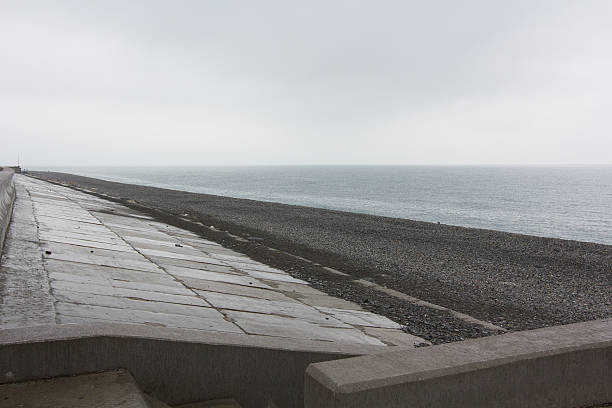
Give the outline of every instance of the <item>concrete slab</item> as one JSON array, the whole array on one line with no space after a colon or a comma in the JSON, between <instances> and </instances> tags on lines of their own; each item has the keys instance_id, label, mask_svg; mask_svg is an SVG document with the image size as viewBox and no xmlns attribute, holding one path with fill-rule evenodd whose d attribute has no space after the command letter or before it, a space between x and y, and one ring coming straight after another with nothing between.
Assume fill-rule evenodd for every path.
<instances>
[{"instance_id":1,"label":"concrete slab","mask_svg":"<svg viewBox=\"0 0 612 408\"><path fill-rule=\"evenodd\" d=\"M211 318L220 316L218 311L209 307L195 306L172 303L150 301L90 293L78 292L73 292L68 290L56 289L53 293L56 300L64 303L68 303L109 307L121 309L129 309L192 316Z\"/></svg>"},{"instance_id":2,"label":"concrete slab","mask_svg":"<svg viewBox=\"0 0 612 408\"><path fill-rule=\"evenodd\" d=\"M231 251L231 250L224 247L220 244L216 242L204 239L205 238L199 237L186 237L182 238L182 242L183 241L193 245L203 245L216 247L220 249Z\"/></svg>"},{"instance_id":3,"label":"concrete slab","mask_svg":"<svg viewBox=\"0 0 612 408\"><path fill-rule=\"evenodd\" d=\"M237 326L223 319L221 314L217 317L209 318L157 312L88 305L74 304L58 302L56 307L60 320L65 316L84 318L88 318L150 325L155 326L180 328L237 333L243 333Z\"/></svg>"},{"instance_id":4,"label":"concrete slab","mask_svg":"<svg viewBox=\"0 0 612 408\"><path fill-rule=\"evenodd\" d=\"M292 299L283 293L272 290L250 287L221 282L187 278L182 278L182 282L187 286L199 292L199 290L203 291L223 293L257 298L262 299L287 301Z\"/></svg>"},{"instance_id":5,"label":"concrete slab","mask_svg":"<svg viewBox=\"0 0 612 408\"><path fill-rule=\"evenodd\" d=\"M271 288L267 285L250 276L245 276L234 274L229 274L209 271L178 267L166 267L168 272L179 279L190 278L201 280L205 280L217 282L231 283L232 284L252 287L257 288Z\"/></svg>"},{"instance_id":6,"label":"concrete slab","mask_svg":"<svg viewBox=\"0 0 612 408\"><path fill-rule=\"evenodd\" d=\"M211 307L205 300L196 296L195 293L191 296L172 294L125 288L111 286L91 283L84 283L72 282L61 280L51 280L51 288L54 290L58 289L62 290L66 290L74 292L99 294L103 295L143 300L199 306L206 307Z\"/></svg>"},{"instance_id":7,"label":"concrete slab","mask_svg":"<svg viewBox=\"0 0 612 408\"><path fill-rule=\"evenodd\" d=\"M291 300L285 301L271 300L212 292L198 291L210 304L219 309L228 310L236 310L248 312L291 317L329 327L336 327L351 328L352 326L330 316L322 313L311 307Z\"/></svg>"},{"instance_id":8,"label":"concrete slab","mask_svg":"<svg viewBox=\"0 0 612 408\"><path fill-rule=\"evenodd\" d=\"M253 260L252 260L245 255L237 253L232 254L228 254L218 253L220 254L215 254L214 257L221 260L230 262L257 263L257 261Z\"/></svg>"},{"instance_id":9,"label":"concrete slab","mask_svg":"<svg viewBox=\"0 0 612 408\"><path fill-rule=\"evenodd\" d=\"M37 214L37 219L41 222L45 223L72 222L77 222L85 224L98 225L102 224L98 220L94 219L82 220L84 219L79 219L75 217L70 217L59 215L53 215Z\"/></svg>"},{"instance_id":10,"label":"concrete slab","mask_svg":"<svg viewBox=\"0 0 612 408\"><path fill-rule=\"evenodd\" d=\"M294 318L272 315L252 313L237 311L227 311L226 314L232 318L237 324L248 333L252 334L301 339L320 340L334 342L364 344L375 345L385 345L374 337L368 336L355 328L345 328L323 327L313 323Z\"/></svg>"},{"instance_id":11,"label":"concrete slab","mask_svg":"<svg viewBox=\"0 0 612 408\"><path fill-rule=\"evenodd\" d=\"M291 297L295 297L297 295L301 295L305 296L310 295L322 295L323 293L317 290L310 286L299 283L293 283L280 281L262 280L273 288L286 294Z\"/></svg>"},{"instance_id":12,"label":"concrete slab","mask_svg":"<svg viewBox=\"0 0 612 408\"><path fill-rule=\"evenodd\" d=\"M223 246L217 245L215 246L207 244L195 243L186 239L187 238L182 238L183 242L187 243L192 246L199 249L204 252L211 255L214 254L234 255L238 253L230 249L222 247Z\"/></svg>"},{"instance_id":13,"label":"concrete slab","mask_svg":"<svg viewBox=\"0 0 612 408\"><path fill-rule=\"evenodd\" d=\"M385 328L400 329L402 326L385 317L367 311L349 310L318 306L317 309L351 325Z\"/></svg>"},{"instance_id":14,"label":"concrete slab","mask_svg":"<svg viewBox=\"0 0 612 408\"><path fill-rule=\"evenodd\" d=\"M178 240L179 239L174 239L169 237L167 240L146 238L135 236L123 235L123 239L137 246L140 244L149 244L157 246L166 247L175 247L177 243L181 245L186 248L194 248L194 247Z\"/></svg>"},{"instance_id":15,"label":"concrete slab","mask_svg":"<svg viewBox=\"0 0 612 408\"><path fill-rule=\"evenodd\" d=\"M201 255L197 255L181 254L165 250L145 249L138 249L141 253L148 256L152 256L175 259L184 260L201 263L222 265L223 267L228 265L224 262L214 258Z\"/></svg>"},{"instance_id":16,"label":"concrete slab","mask_svg":"<svg viewBox=\"0 0 612 408\"><path fill-rule=\"evenodd\" d=\"M194 292L183 285L180 285L180 282L175 282L178 284L173 286L162 284L158 284L142 282L137 282L118 280L111 280L111 285L117 288L132 289L141 291L160 292L158 293L173 294L187 296L193 296Z\"/></svg>"},{"instance_id":17,"label":"concrete slab","mask_svg":"<svg viewBox=\"0 0 612 408\"><path fill-rule=\"evenodd\" d=\"M287 275L285 271L275 268L259 263L236 262L230 261L226 261L226 263L237 269L245 271L256 271L263 272L280 274Z\"/></svg>"},{"instance_id":18,"label":"concrete slab","mask_svg":"<svg viewBox=\"0 0 612 408\"><path fill-rule=\"evenodd\" d=\"M364 332L369 335L378 339L392 346L415 347L425 345L430 345L431 343L420 337L406 333L400 330L383 328L368 327L364 327Z\"/></svg>"},{"instance_id":19,"label":"concrete slab","mask_svg":"<svg viewBox=\"0 0 612 408\"><path fill-rule=\"evenodd\" d=\"M52 282L57 281L65 281L88 285L89 284L109 286L117 288L123 288L144 291L157 292L169 294L174 294L188 296L193 296L194 292L187 288L178 281L172 281L173 285L163 284L157 284L145 282L138 282L122 280L118 280L101 276L85 276L76 274L57 272L52 272L48 275Z\"/></svg>"},{"instance_id":20,"label":"concrete slab","mask_svg":"<svg viewBox=\"0 0 612 408\"><path fill-rule=\"evenodd\" d=\"M155 221L148 221L147 223L148 225L157 229L160 231L168 233L168 234L178 236L190 238L200 238L198 235L192 232L176 227L163 223Z\"/></svg>"},{"instance_id":21,"label":"concrete slab","mask_svg":"<svg viewBox=\"0 0 612 408\"><path fill-rule=\"evenodd\" d=\"M59 253L68 254L77 257L81 255L114 258L119 258L122 260L132 260L149 262L145 257L133 249L129 252L118 251L93 247L87 247L83 245L77 245L65 243L41 241L41 246L44 251L49 251L53 253ZM53 254L45 254L49 256Z\"/></svg>"},{"instance_id":22,"label":"concrete slab","mask_svg":"<svg viewBox=\"0 0 612 408\"><path fill-rule=\"evenodd\" d=\"M160 232L153 228L145 225L141 226L137 226L122 222L123 223L115 222L106 222L103 224L112 229L119 228L123 230L130 231L138 232L153 233Z\"/></svg>"},{"instance_id":23,"label":"concrete slab","mask_svg":"<svg viewBox=\"0 0 612 408\"><path fill-rule=\"evenodd\" d=\"M77 262L46 259L44 263L46 270L50 273L56 272L81 276L101 277L107 279L112 279L133 282L138 282L160 284L171 286L183 286L168 274L156 272L150 272L96 265L79 263Z\"/></svg>"},{"instance_id":24,"label":"concrete slab","mask_svg":"<svg viewBox=\"0 0 612 408\"><path fill-rule=\"evenodd\" d=\"M55 236L50 238L48 235L44 238L41 237L41 243L58 243L67 244L89 248L103 249L121 252L133 253L135 249L123 243L105 243L93 241L78 239Z\"/></svg>"},{"instance_id":25,"label":"concrete slab","mask_svg":"<svg viewBox=\"0 0 612 408\"><path fill-rule=\"evenodd\" d=\"M165 272L162 270L155 264L149 261L144 261L106 256L101 256L96 254L69 252L58 252L51 249L46 249L42 256L46 259L65 261L78 262L82 264L90 264L125 269L131 269L139 271L144 271L164 274ZM121 253L117 252L117 254L124 254L126 253ZM50 253L45 252L48 250Z\"/></svg>"},{"instance_id":26,"label":"concrete slab","mask_svg":"<svg viewBox=\"0 0 612 408\"><path fill-rule=\"evenodd\" d=\"M363 310L359 305L345 300L324 294L311 294L307 295L296 293L290 296L294 298L305 304L312 306L323 307L335 308L347 310Z\"/></svg>"},{"instance_id":27,"label":"concrete slab","mask_svg":"<svg viewBox=\"0 0 612 408\"><path fill-rule=\"evenodd\" d=\"M94 374L87 374L71 377L60 377L47 380L0 385L0 408L32 407L43 408L90 408L95 407L100 408L107 407L130 408L148 408L133 378L127 371L118 370Z\"/></svg>"},{"instance_id":28,"label":"concrete slab","mask_svg":"<svg viewBox=\"0 0 612 408\"><path fill-rule=\"evenodd\" d=\"M151 250L167 252L180 255L180 254L196 256L203 256L208 258L208 256L204 253L198 249L189 246L185 246L178 242L169 244L165 243L161 245L157 244L148 243L132 241L129 241L131 246L132 246L139 251L144 250Z\"/></svg>"},{"instance_id":29,"label":"concrete slab","mask_svg":"<svg viewBox=\"0 0 612 408\"><path fill-rule=\"evenodd\" d=\"M277 281L282 282L295 283L299 284L308 285L308 282L295 278L294 278L287 274L274 273L270 272L265 272L250 270L245 270L242 271L246 271L249 275L262 280Z\"/></svg>"},{"instance_id":30,"label":"concrete slab","mask_svg":"<svg viewBox=\"0 0 612 408\"><path fill-rule=\"evenodd\" d=\"M66 238L111 244L122 244L126 245L125 242L113 233L103 234L84 234L72 232L64 231L51 231L44 229L39 230L39 236L41 240L53 241L57 238Z\"/></svg>"},{"instance_id":31,"label":"concrete slab","mask_svg":"<svg viewBox=\"0 0 612 408\"><path fill-rule=\"evenodd\" d=\"M199 270L202 269L218 272L227 273L239 273L236 270L226 265L211 264L172 258L160 257L148 255L147 257L153 262L161 266L175 266L182 267Z\"/></svg>"},{"instance_id":32,"label":"concrete slab","mask_svg":"<svg viewBox=\"0 0 612 408\"><path fill-rule=\"evenodd\" d=\"M171 236L167 234L154 230L140 231L136 231L131 229L127 229L118 227L108 226L109 229L115 233L120 236L125 236L146 238L160 240L164 241L168 241L176 239Z\"/></svg>"}]
</instances>

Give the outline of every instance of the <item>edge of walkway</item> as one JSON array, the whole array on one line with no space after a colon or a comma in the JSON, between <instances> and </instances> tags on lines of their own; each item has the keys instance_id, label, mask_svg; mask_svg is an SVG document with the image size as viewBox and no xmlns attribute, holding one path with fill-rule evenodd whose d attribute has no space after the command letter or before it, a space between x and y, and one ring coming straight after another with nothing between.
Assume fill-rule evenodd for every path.
<instances>
[{"instance_id":1,"label":"edge of walkway","mask_svg":"<svg viewBox=\"0 0 612 408\"><path fill-rule=\"evenodd\" d=\"M13 179L14 171L9 168L4 168L0 167L0 255L4 247L4 243L10 222L12 213L13 205L16 196Z\"/></svg>"}]
</instances>

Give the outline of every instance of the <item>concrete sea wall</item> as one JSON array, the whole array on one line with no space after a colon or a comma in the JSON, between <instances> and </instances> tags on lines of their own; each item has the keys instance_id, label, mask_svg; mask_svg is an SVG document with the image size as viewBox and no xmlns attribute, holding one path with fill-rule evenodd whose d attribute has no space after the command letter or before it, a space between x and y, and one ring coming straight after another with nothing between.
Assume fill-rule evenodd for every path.
<instances>
[{"instance_id":1,"label":"concrete sea wall","mask_svg":"<svg viewBox=\"0 0 612 408\"><path fill-rule=\"evenodd\" d=\"M109 323L90 325L52 325L0 330L0 384L111 370L123 368L131 373L143 391L172 405L190 402L234 397L244 408L277 407L302 407L304 399L303 387L306 368L312 363L379 352L381 348L377 346L345 344L262 336L250 336L232 333L208 332Z\"/></svg>"},{"instance_id":2,"label":"concrete sea wall","mask_svg":"<svg viewBox=\"0 0 612 408\"><path fill-rule=\"evenodd\" d=\"M612 402L612 319L608 319L513 333L413 350L392 351L379 354L311 364L307 371L304 394L306 408L375 407L408 407L483 408L487 407L510 408L577 408Z\"/></svg>"},{"instance_id":3,"label":"concrete sea wall","mask_svg":"<svg viewBox=\"0 0 612 408\"><path fill-rule=\"evenodd\" d=\"M15 198L15 189L13 179L14 170L8 168L0 168L0 254L4 246L4 242L12 214L13 205Z\"/></svg>"}]
</instances>

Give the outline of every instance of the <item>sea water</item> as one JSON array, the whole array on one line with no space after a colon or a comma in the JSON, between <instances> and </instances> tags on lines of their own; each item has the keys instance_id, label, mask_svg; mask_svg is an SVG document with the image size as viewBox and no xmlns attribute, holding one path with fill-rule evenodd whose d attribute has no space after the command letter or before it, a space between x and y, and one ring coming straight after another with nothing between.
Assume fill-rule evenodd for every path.
<instances>
[{"instance_id":1,"label":"sea water","mask_svg":"<svg viewBox=\"0 0 612 408\"><path fill-rule=\"evenodd\" d=\"M474 166L245 166L241 167L107 167L51 168L43 170L63 171L113 181L174 189L194 192L291 204L472 227L575 240L612 244L612 166L558 167Z\"/></svg>"}]
</instances>

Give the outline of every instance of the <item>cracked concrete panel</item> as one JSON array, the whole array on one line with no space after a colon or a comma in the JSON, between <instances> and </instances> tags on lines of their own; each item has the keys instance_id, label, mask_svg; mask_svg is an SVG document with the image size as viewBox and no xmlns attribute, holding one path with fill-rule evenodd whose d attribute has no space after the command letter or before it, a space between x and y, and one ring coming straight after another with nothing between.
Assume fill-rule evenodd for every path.
<instances>
[{"instance_id":1,"label":"cracked concrete panel","mask_svg":"<svg viewBox=\"0 0 612 408\"><path fill-rule=\"evenodd\" d=\"M263 264L257 263L251 263L239 262L225 261L230 265L235 268L246 272L250 271L254 271L272 273L280 274L284 275L288 275L286 272Z\"/></svg>"},{"instance_id":2,"label":"cracked concrete panel","mask_svg":"<svg viewBox=\"0 0 612 408\"><path fill-rule=\"evenodd\" d=\"M227 311L226 314L232 318L237 324L249 334L253 334L292 338L330 341L346 343L352 343L376 345L386 345L374 337L369 336L358 330L353 328L345 328L325 327L299 319L272 315L235 311Z\"/></svg>"},{"instance_id":3,"label":"cracked concrete panel","mask_svg":"<svg viewBox=\"0 0 612 408\"><path fill-rule=\"evenodd\" d=\"M56 308L61 322L63 316L109 320L130 323L142 324L166 327L182 328L215 331L242 333L241 329L232 323L225 320L221 314L216 317L209 318L196 316L191 316L168 313L154 312L139 310L114 308L110 307L74 304L58 302Z\"/></svg>"},{"instance_id":4,"label":"cracked concrete panel","mask_svg":"<svg viewBox=\"0 0 612 408\"><path fill-rule=\"evenodd\" d=\"M109 244L126 245L124 241L118 237L114 233L100 234L84 234L72 232L64 231L59 231L39 230L39 235L41 240L54 241L58 239L62 239L66 238L86 241Z\"/></svg>"},{"instance_id":5,"label":"cracked concrete panel","mask_svg":"<svg viewBox=\"0 0 612 408\"><path fill-rule=\"evenodd\" d=\"M89 276L94 278L98 277L106 279L111 279L135 282L151 283L184 287L171 276L163 273L140 271L89 264L85 264L76 262L45 259L45 268L50 273L58 273L71 274L84 277Z\"/></svg>"},{"instance_id":6,"label":"cracked concrete panel","mask_svg":"<svg viewBox=\"0 0 612 408\"><path fill-rule=\"evenodd\" d=\"M305 285L300 283L296 283L277 281L263 281L274 289L282 292L286 294L291 297L295 297L297 295L323 295L323 292L321 292L308 285Z\"/></svg>"},{"instance_id":7,"label":"cracked concrete panel","mask_svg":"<svg viewBox=\"0 0 612 408\"><path fill-rule=\"evenodd\" d=\"M183 229L166 224L155 221L148 221L147 224L152 227L172 235L184 237L189 238L197 238L195 239L201 238L197 234Z\"/></svg>"},{"instance_id":8,"label":"cracked concrete panel","mask_svg":"<svg viewBox=\"0 0 612 408\"><path fill-rule=\"evenodd\" d=\"M176 239L170 237L164 240L139 237L137 236L123 235L122 238L133 245L138 246L144 244L148 244L153 246L162 247L176 247L176 244L179 244L186 248L196 249L195 248Z\"/></svg>"},{"instance_id":9,"label":"cracked concrete panel","mask_svg":"<svg viewBox=\"0 0 612 408\"><path fill-rule=\"evenodd\" d=\"M242 270L247 273L251 276L264 280L276 281L301 284L307 285L308 283L302 280L294 278L287 274L283 274L267 272L256 271L250 270Z\"/></svg>"},{"instance_id":10,"label":"cracked concrete panel","mask_svg":"<svg viewBox=\"0 0 612 408\"><path fill-rule=\"evenodd\" d=\"M127 289L131 289L143 291L157 292L166 294L170 294L186 296L193 296L194 292L187 288L182 285L180 286L172 286L156 284L152 283L134 282L118 280L111 280L111 285L117 288Z\"/></svg>"},{"instance_id":11,"label":"cracked concrete panel","mask_svg":"<svg viewBox=\"0 0 612 408\"><path fill-rule=\"evenodd\" d=\"M162 302L149 301L98 294L77 292L73 292L66 290L54 290L54 296L56 300L65 303L110 307L120 309L128 309L191 316L196 316L208 318L222 318L222 315L215 309L209 307L205 307Z\"/></svg>"},{"instance_id":12,"label":"cracked concrete panel","mask_svg":"<svg viewBox=\"0 0 612 408\"><path fill-rule=\"evenodd\" d=\"M74 292L99 294L103 295L153 301L191 305L206 307L211 307L204 299L197 297L195 293L189 296L156 292L119 287L115 287L110 284L84 283L69 281L52 279L50 284L53 291L58 290L66 290Z\"/></svg>"},{"instance_id":13,"label":"cracked concrete panel","mask_svg":"<svg viewBox=\"0 0 612 408\"><path fill-rule=\"evenodd\" d=\"M198 257L203 257L209 258L201 251L192 247L186 247L179 243L175 243L171 245L160 245L148 243L133 242L129 242L133 247L139 251L151 250L170 253L178 255L178 256L183 255Z\"/></svg>"},{"instance_id":14,"label":"cracked concrete panel","mask_svg":"<svg viewBox=\"0 0 612 408\"><path fill-rule=\"evenodd\" d=\"M152 256L175 259L184 260L201 263L222 265L227 266L225 262L209 257L202 255L197 255L181 254L172 252L165 250L144 249L140 249L140 252L145 255Z\"/></svg>"},{"instance_id":15,"label":"cracked concrete panel","mask_svg":"<svg viewBox=\"0 0 612 408\"><path fill-rule=\"evenodd\" d=\"M126 236L147 238L151 239L164 240L173 240L174 238L167 234L157 231L153 230L143 231L138 231L124 228L109 226L105 224L109 229L115 233L120 236Z\"/></svg>"},{"instance_id":16,"label":"cracked concrete panel","mask_svg":"<svg viewBox=\"0 0 612 408\"><path fill-rule=\"evenodd\" d=\"M44 259L67 261L77 262L85 264L89 264L126 269L131 269L139 271L144 271L156 273L165 274L165 272L152 262L104 256L100 256L93 254L77 254L73 252L55 252L51 250L50 253L43 252Z\"/></svg>"},{"instance_id":17,"label":"cracked concrete panel","mask_svg":"<svg viewBox=\"0 0 612 408\"><path fill-rule=\"evenodd\" d=\"M43 250L55 253L74 254L75 256L84 255L93 255L98 257L117 258L124 260L132 260L150 262L142 255L132 248L131 252L127 253L120 253L117 251L105 249L100 249L92 247L86 247L78 245L50 242L43 242L42 245Z\"/></svg>"},{"instance_id":18,"label":"cracked concrete panel","mask_svg":"<svg viewBox=\"0 0 612 408\"><path fill-rule=\"evenodd\" d=\"M216 281L212 281L189 278L182 278L183 283L201 294L201 291L214 292L244 296L262 299L286 301L291 299L290 297L281 292L266 289L234 284Z\"/></svg>"},{"instance_id":19,"label":"cracked concrete panel","mask_svg":"<svg viewBox=\"0 0 612 408\"><path fill-rule=\"evenodd\" d=\"M294 294L292 297L300 301L301 302L311 306L318 306L336 308L348 310L363 310L360 306L354 303L338 298L324 294L312 294L308 295L298 294Z\"/></svg>"},{"instance_id":20,"label":"cracked concrete panel","mask_svg":"<svg viewBox=\"0 0 612 408\"><path fill-rule=\"evenodd\" d=\"M122 252L133 253L134 249L126 244L116 243L105 243L79 239L60 237L57 236L51 237L46 236L45 238L41 238L41 242L46 243L54 243L67 244L89 248L102 249L115 251Z\"/></svg>"},{"instance_id":21,"label":"cracked concrete panel","mask_svg":"<svg viewBox=\"0 0 612 408\"><path fill-rule=\"evenodd\" d=\"M36 214L38 220L42 223L50 223L69 222L82 224L97 225L102 225L98 220L94 219L88 221L82 220L77 219L72 217L58 215L50 216L51 215Z\"/></svg>"},{"instance_id":22,"label":"cracked concrete panel","mask_svg":"<svg viewBox=\"0 0 612 408\"><path fill-rule=\"evenodd\" d=\"M84 284L90 284L106 286L111 286L117 288L133 289L143 291L158 292L168 294L173 294L187 296L193 296L194 292L187 288L178 281L174 281L175 285L157 284L146 282L139 282L120 280L116 280L111 278L100 276L85 276L74 274L58 272L51 272L49 276L52 282L57 281L63 281Z\"/></svg>"},{"instance_id":23,"label":"cracked concrete panel","mask_svg":"<svg viewBox=\"0 0 612 408\"><path fill-rule=\"evenodd\" d=\"M235 274L230 274L201 270L197 270L188 268L174 267L166 267L168 272L179 279L190 278L220 282L259 288L269 288L271 287L252 277Z\"/></svg>"},{"instance_id":24,"label":"cracked concrete panel","mask_svg":"<svg viewBox=\"0 0 612 408\"><path fill-rule=\"evenodd\" d=\"M367 311L349 310L325 307L318 306L317 309L325 313L327 313L346 323L358 326L365 326L385 328L401 329L400 325L383 316L378 315Z\"/></svg>"},{"instance_id":25,"label":"cracked concrete panel","mask_svg":"<svg viewBox=\"0 0 612 408\"><path fill-rule=\"evenodd\" d=\"M364 327L364 332L369 335L377 338L390 345L409 347L416 347L425 344L430 345L431 343L419 337L404 332L400 330L392 329L368 327Z\"/></svg>"},{"instance_id":26,"label":"cracked concrete panel","mask_svg":"<svg viewBox=\"0 0 612 408\"><path fill-rule=\"evenodd\" d=\"M246 311L247 312L284 316L298 318L302 320L315 323L329 327L339 327L350 328L352 326L319 311L311 307L291 300L284 301L261 299L257 298L201 291L201 293L207 301L215 307L221 309Z\"/></svg>"},{"instance_id":27,"label":"cracked concrete panel","mask_svg":"<svg viewBox=\"0 0 612 408\"><path fill-rule=\"evenodd\" d=\"M171 259L170 258L150 257L151 260L162 266L170 273L175 273L174 270L179 275L184 270L186 274L192 271L205 271L244 276L245 274L228 266L212 264L207 264L188 261Z\"/></svg>"},{"instance_id":28,"label":"cracked concrete panel","mask_svg":"<svg viewBox=\"0 0 612 408\"><path fill-rule=\"evenodd\" d=\"M228 262L246 263L253 264L259 264L259 262L251 259L244 255L237 253L233 254L229 254L220 253L216 254L210 254L214 257L221 260Z\"/></svg>"}]
</instances>

